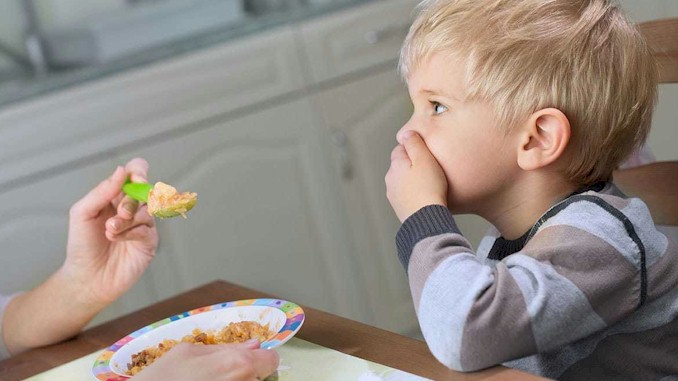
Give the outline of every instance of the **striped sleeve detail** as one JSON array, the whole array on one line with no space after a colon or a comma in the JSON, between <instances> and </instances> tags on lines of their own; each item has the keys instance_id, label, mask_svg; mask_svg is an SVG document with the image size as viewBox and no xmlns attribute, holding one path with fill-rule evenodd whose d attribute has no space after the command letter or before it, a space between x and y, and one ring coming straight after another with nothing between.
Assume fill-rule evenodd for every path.
<instances>
[{"instance_id":1,"label":"striped sleeve detail","mask_svg":"<svg viewBox=\"0 0 678 381\"><path fill-rule=\"evenodd\" d=\"M411 237L420 237L402 247L411 248L406 261L413 296L423 334L434 356L448 367L463 371L472 371L531 354L553 350L602 330L633 312L638 304L640 296L641 262L637 243L629 237L626 225L612 214L584 202L586 207L573 203L542 225L522 251L507 257L492 268L477 258L457 229L433 235L429 226L410 226Z\"/></svg>"},{"instance_id":2,"label":"striped sleeve detail","mask_svg":"<svg viewBox=\"0 0 678 381\"><path fill-rule=\"evenodd\" d=\"M413 298L415 310L419 311L419 303L421 299L421 294L429 276L447 260L451 257L461 255L456 261L463 262L469 261L474 262L479 261L472 252L470 246L464 237L457 233L447 233L434 237L429 237L417 243L415 251L418 254L411 257L408 268L408 273L409 283Z\"/></svg>"},{"instance_id":3,"label":"striped sleeve detail","mask_svg":"<svg viewBox=\"0 0 678 381\"><path fill-rule=\"evenodd\" d=\"M459 233L459 230L450 211L445 207L441 205L430 205L420 209L404 221L399 230L396 237L396 244L399 259L407 272L410 259L414 245L425 238L445 233Z\"/></svg>"},{"instance_id":4,"label":"striped sleeve detail","mask_svg":"<svg viewBox=\"0 0 678 381\"><path fill-rule=\"evenodd\" d=\"M651 298L658 298L673 289L678 285L678 242L671 240L667 240L666 250L660 253L662 255L656 255L657 258L648 269L648 284L649 282L648 295Z\"/></svg>"},{"instance_id":5,"label":"striped sleeve detail","mask_svg":"<svg viewBox=\"0 0 678 381\"><path fill-rule=\"evenodd\" d=\"M542 225L541 229L551 226L569 226L578 229L586 234L595 236L612 246L617 254L627 260L638 272L639 277L636 285L638 294L637 307L641 306L645 301L647 294L647 270L645 246L636 232L636 227L629 217L617 209L608 202L600 197L589 195L579 195L568 199L567 213L559 213L551 218Z\"/></svg>"},{"instance_id":6,"label":"striped sleeve detail","mask_svg":"<svg viewBox=\"0 0 678 381\"><path fill-rule=\"evenodd\" d=\"M420 294L417 314L424 337L433 355L447 367L460 371L476 370L463 365L461 361L465 347L469 342L463 340L463 334L469 313L483 293L494 284L495 276L491 268L480 263L475 256L467 252L453 254L441 260L439 264L426 279L425 284ZM423 241L421 247L428 245L441 246L434 243L441 237L432 237ZM425 255L417 244L413 258ZM499 362L494 362L485 366L493 365ZM493 350L493 346L486 350ZM482 357L486 359L485 352Z\"/></svg>"},{"instance_id":7,"label":"striped sleeve detail","mask_svg":"<svg viewBox=\"0 0 678 381\"><path fill-rule=\"evenodd\" d=\"M531 317L529 313L522 294L513 275L505 263L499 262L495 268L494 281L488 288L481 293L472 306L463 329L462 340L462 350L460 360L465 369L480 369L492 363L501 363L507 359L520 358L537 352L537 344L532 330ZM490 352L486 348L493 348Z\"/></svg>"},{"instance_id":8,"label":"striped sleeve detail","mask_svg":"<svg viewBox=\"0 0 678 381\"><path fill-rule=\"evenodd\" d=\"M631 263L610 243L598 236L568 225L558 225L544 228L520 254L536 262L545 269L552 269L556 275L580 291L590 305L591 311L597 315L609 326L627 316L635 310L640 300L640 273L638 268ZM508 261L519 263L521 256Z\"/></svg>"}]
</instances>

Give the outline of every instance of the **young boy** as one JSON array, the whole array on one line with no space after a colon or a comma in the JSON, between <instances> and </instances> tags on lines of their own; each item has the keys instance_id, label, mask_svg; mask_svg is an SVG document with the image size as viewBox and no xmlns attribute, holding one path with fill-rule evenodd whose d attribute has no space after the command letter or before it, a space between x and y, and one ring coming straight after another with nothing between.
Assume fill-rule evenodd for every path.
<instances>
[{"instance_id":1,"label":"young boy","mask_svg":"<svg viewBox=\"0 0 678 381\"><path fill-rule=\"evenodd\" d=\"M393 150L386 181L388 198L402 225L396 237L399 257L407 272L422 332L434 356L450 368L469 372L501 363L551 378L584 380L617 379L655 379L678 374L678 245L657 231L646 206L641 200L626 198L610 181L613 169L646 139L656 96L656 68L643 38L617 7L605 0L431 0L422 2L420 14L412 26L401 53L401 70L414 105L413 115L397 135L398 146ZM474 252L453 221L456 213L475 213L491 222L501 235L483 251Z\"/></svg>"}]
</instances>

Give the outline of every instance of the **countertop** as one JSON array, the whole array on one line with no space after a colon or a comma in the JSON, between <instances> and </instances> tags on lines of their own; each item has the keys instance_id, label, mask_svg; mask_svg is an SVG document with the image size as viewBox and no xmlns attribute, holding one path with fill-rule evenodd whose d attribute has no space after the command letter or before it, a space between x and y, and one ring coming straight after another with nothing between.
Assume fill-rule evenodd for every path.
<instances>
[{"instance_id":1,"label":"countertop","mask_svg":"<svg viewBox=\"0 0 678 381\"><path fill-rule=\"evenodd\" d=\"M276 27L303 21L365 3L387 0L335 0L326 4L318 5L306 5L297 7L284 12L279 12L255 16L251 15L242 21L232 24L225 28L197 35L165 45L156 47L112 62L100 65L50 71L46 76L38 77L27 71L18 70L14 73L6 74L0 80L0 109L4 106L63 89L89 81L98 79L138 67L246 36Z\"/></svg>"}]
</instances>

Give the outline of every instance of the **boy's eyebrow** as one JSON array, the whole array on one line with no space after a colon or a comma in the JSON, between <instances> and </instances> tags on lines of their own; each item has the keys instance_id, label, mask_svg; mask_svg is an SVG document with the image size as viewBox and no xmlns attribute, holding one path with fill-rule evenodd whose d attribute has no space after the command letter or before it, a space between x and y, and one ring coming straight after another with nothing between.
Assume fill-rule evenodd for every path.
<instances>
[{"instance_id":1,"label":"boy's eyebrow","mask_svg":"<svg viewBox=\"0 0 678 381\"><path fill-rule=\"evenodd\" d=\"M439 90L433 89L422 89L421 92L430 95L436 95L443 96L449 98L450 98L456 101L460 101L460 99L456 96L452 94L448 94Z\"/></svg>"}]
</instances>

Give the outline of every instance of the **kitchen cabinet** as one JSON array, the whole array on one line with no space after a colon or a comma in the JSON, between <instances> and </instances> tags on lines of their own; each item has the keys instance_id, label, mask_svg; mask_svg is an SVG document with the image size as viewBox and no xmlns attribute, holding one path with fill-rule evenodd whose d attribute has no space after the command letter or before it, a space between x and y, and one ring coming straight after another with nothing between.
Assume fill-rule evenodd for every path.
<instances>
[{"instance_id":1,"label":"kitchen cabinet","mask_svg":"<svg viewBox=\"0 0 678 381\"><path fill-rule=\"evenodd\" d=\"M345 314L369 312L369 305L357 306L353 298L361 292L361 280L356 277L357 265L353 260L342 225L340 203L336 201L326 165L328 161L319 142L319 135L310 105L305 99L300 99L240 118L213 121L208 127L177 138L127 152L120 161L141 155L154 165L152 176L174 185L180 189L198 192L198 203L185 221L179 218L158 221L161 243L150 274L161 299L215 279L224 279L325 310ZM368 316L357 316L368 321Z\"/></svg>"},{"instance_id":2,"label":"kitchen cabinet","mask_svg":"<svg viewBox=\"0 0 678 381\"><path fill-rule=\"evenodd\" d=\"M223 279L373 325L413 336L419 332L405 273L396 257L394 238L399 224L386 199L384 179L396 133L412 111L404 85L396 73L398 51L418 0L372 1L305 22L287 25L93 81L0 110L0 125L13 127L0 130L0 157L4 167L0 175L0 208L6 223L0 226L0 242L12 252L2 264L15 267L23 274L0 280L0 287L5 293L25 289L57 268L63 260L68 207L116 166L138 155L150 161L149 181L161 180L182 190L198 192L198 203L187 219L157 220L160 242L156 259L134 290L105 311L94 322L106 320L215 279Z\"/></svg>"},{"instance_id":3,"label":"kitchen cabinet","mask_svg":"<svg viewBox=\"0 0 678 381\"><path fill-rule=\"evenodd\" d=\"M254 112L260 107L260 103L301 89L304 84L292 28L279 28L266 33L221 44L129 71L20 103L0 110L0 161L4 165L0 174L0 192L4 186L31 181L35 174L48 175L59 168L66 169L74 163L85 160L96 160L118 148L144 144L193 127L196 123L226 114Z\"/></svg>"},{"instance_id":4,"label":"kitchen cabinet","mask_svg":"<svg viewBox=\"0 0 678 381\"><path fill-rule=\"evenodd\" d=\"M66 240L68 210L73 203L106 176L131 153L164 141L170 161L184 148L183 137L220 121L234 119L266 109L281 101L275 98L300 92L304 82L297 55L297 48L291 27L282 27L154 64L20 103L0 110L0 159L4 163L0 175L0 199L5 201L0 208L4 223L0 225L0 241L8 252L1 257L4 265L17 271L0 278L0 289L4 294L29 289L45 278L63 262ZM97 317L95 323L138 309L168 295L215 278L226 278L228 274L195 274L184 271L182 278L173 278L170 284L164 283L164 274L174 274L180 270L165 271L168 266L161 246L157 261L133 290ZM279 137L284 128L276 130L274 117L265 121L256 119L272 131L271 137ZM244 140L257 129L248 124L239 124L239 136ZM269 188L275 194L276 186L283 189L298 179L291 175ZM267 164L277 157L293 159L294 153L274 151ZM339 249L340 245L322 240L320 234L314 238L323 246ZM152 168L164 168L165 156L156 161L149 158ZM262 161L273 143L269 140L262 148ZM280 201L282 197L266 197L267 205ZM249 173L248 162L238 174ZM251 184L235 176L234 183ZM165 237L185 232L163 232ZM311 290L314 284L308 281L304 290ZM252 251L244 251L237 256L247 257ZM226 181L226 177L216 176L212 180ZM196 155L205 152L194 145ZM166 247L172 247L172 239L167 239ZM209 204L210 198L207 191L204 202ZM212 190L221 187L212 181ZM336 302L336 308L343 308L342 302ZM230 216L221 214L222 221ZM295 109L289 116L301 112ZM171 179L156 177L171 183ZM316 269L323 275L325 269ZM301 114L310 115L307 109ZM262 275L255 279L267 279Z\"/></svg>"},{"instance_id":5,"label":"kitchen cabinet","mask_svg":"<svg viewBox=\"0 0 678 381\"><path fill-rule=\"evenodd\" d=\"M396 144L395 134L407 120L412 111L407 92L395 70L388 69L374 75L318 93L313 99L324 120L327 133L333 142L334 169L341 182L340 195L346 209L352 236L352 251L354 259L359 265L366 283L365 296L375 308L375 321L371 323L387 329L404 333L416 332L417 324L405 271L397 258L395 244L395 235L400 224L386 199L384 177L390 165L390 153Z\"/></svg>"},{"instance_id":6,"label":"kitchen cabinet","mask_svg":"<svg viewBox=\"0 0 678 381\"><path fill-rule=\"evenodd\" d=\"M313 81L322 82L388 62L394 62L411 23L415 6L421 1L418 0L390 0L379 1L353 8L301 24L299 28L303 46L306 53Z\"/></svg>"},{"instance_id":7,"label":"kitchen cabinet","mask_svg":"<svg viewBox=\"0 0 678 381\"><path fill-rule=\"evenodd\" d=\"M96 164L81 168L75 171L49 178L15 190L2 193L0 197L0 214L2 218L0 225L0 239L4 251L0 257L0 266L3 270L2 277L3 289L20 290L35 286L38 279L44 279L61 266L65 255L67 224L70 205L77 200L116 167L112 160L104 160Z\"/></svg>"}]
</instances>

